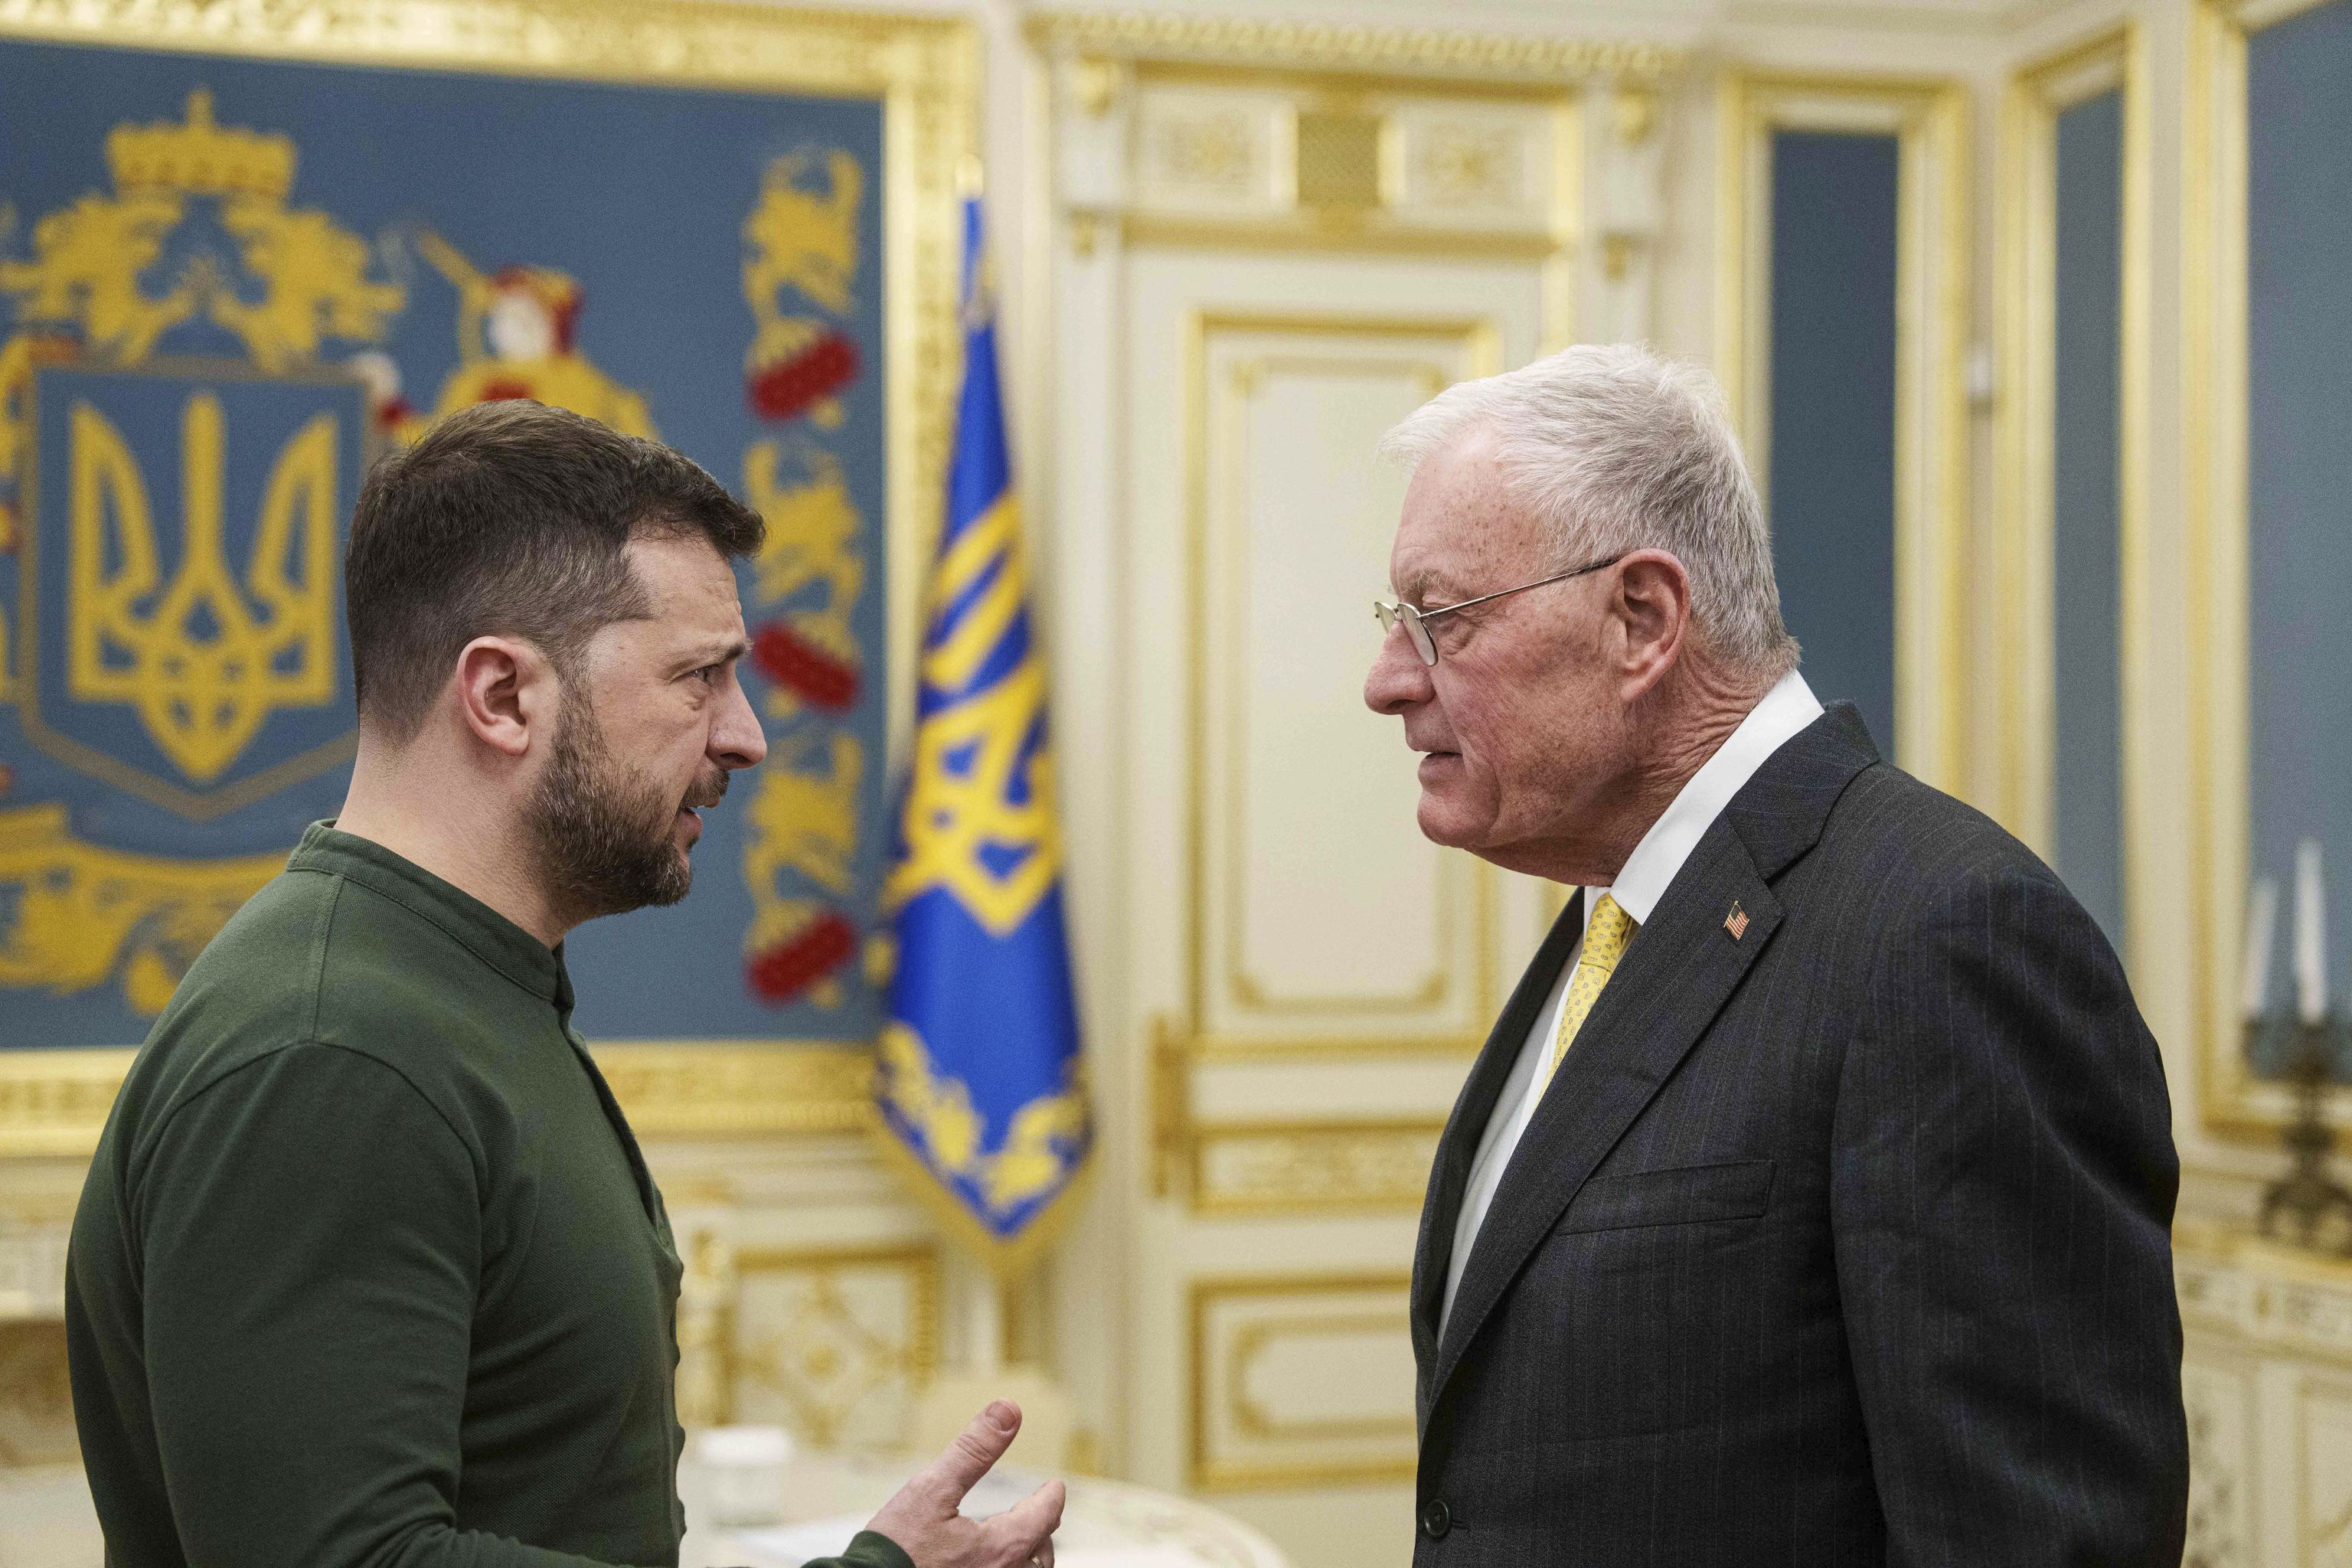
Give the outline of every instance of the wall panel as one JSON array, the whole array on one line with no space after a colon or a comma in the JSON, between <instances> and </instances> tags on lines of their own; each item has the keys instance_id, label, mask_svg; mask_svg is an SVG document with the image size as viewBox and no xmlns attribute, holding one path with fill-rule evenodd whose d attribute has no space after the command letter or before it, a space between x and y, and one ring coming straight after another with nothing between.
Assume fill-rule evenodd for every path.
<instances>
[{"instance_id":1,"label":"wall panel","mask_svg":"<svg viewBox=\"0 0 2352 1568\"><path fill-rule=\"evenodd\" d=\"M1823 700L1852 700L1883 749L1895 737L1895 445L1899 140L1897 135L1777 129L1771 135L1770 341L1768 502L1784 620L1802 646L1805 678Z\"/></svg>"},{"instance_id":2,"label":"wall panel","mask_svg":"<svg viewBox=\"0 0 2352 1568\"><path fill-rule=\"evenodd\" d=\"M2296 842L2308 837L2321 843L2329 871L2329 958L2339 1006L2345 994L2347 937L2352 935L2352 0L2335 0L2255 33L2247 42L2247 298L2248 756L2250 876L2292 879ZM2272 994L2290 995L2286 944L2280 943ZM2338 1079L2352 1082L2352 1058L2338 1064Z\"/></svg>"},{"instance_id":3,"label":"wall panel","mask_svg":"<svg viewBox=\"0 0 2352 1568\"><path fill-rule=\"evenodd\" d=\"M1202 313L1193 328L1191 447L1198 672L1192 809L1197 828L1193 1012L1207 1051L1337 1046L1475 1047L1492 1016L1493 873L1471 858L1431 845L1411 828L1419 785L1398 763L1397 735L1352 700L1363 682L1370 615L1361 584L1386 585L1388 541L1402 498L1404 476L1369 458L1388 427L1454 381L1496 369L1495 331L1483 321Z\"/></svg>"},{"instance_id":4,"label":"wall panel","mask_svg":"<svg viewBox=\"0 0 2352 1568\"><path fill-rule=\"evenodd\" d=\"M2290 1110L2274 1062L2249 1063L2243 1026L2244 910L2257 878L2291 879L2295 841L2317 837L2333 858L2330 930L2336 1006L2346 994L2341 936L2352 921L2344 872L2352 857L2352 804L2341 785L2352 763L2352 726L2343 697L2352 656L2340 605L2352 555L2342 517L2352 433L2342 370L2352 352L2352 291L2340 261L2352 224L2352 139L2342 83L2352 69L2352 0L2268 0L2260 5L2201 0L2191 15L2184 301L2187 530L2189 847L2197 936L2189 952L2200 1114L2217 1132L2266 1138ZM2288 999L2288 922L2283 920L2263 1000L2274 1006ZM2339 1125L2352 1123L2352 1107L2339 1095L2328 1111Z\"/></svg>"},{"instance_id":5,"label":"wall panel","mask_svg":"<svg viewBox=\"0 0 2352 1568\"><path fill-rule=\"evenodd\" d=\"M1958 788L1966 771L1969 418L1965 363L1969 322L1968 93L1958 85L1930 80L1731 70L1719 81L1717 212L1717 365L1770 510L1783 604L1824 699L1859 698L1882 752L1929 782Z\"/></svg>"},{"instance_id":6,"label":"wall panel","mask_svg":"<svg viewBox=\"0 0 2352 1568\"><path fill-rule=\"evenodd\" d=\"M2134 705L2155 695L2142 673L2147 663L2147 433L2148 392L2149 161L2145 49L2137 25L2125 24L2027 65L2009 87L2002 128L2000 312L2002 332L1994 574L1987 585L1999 618L1993 660L2005 716L1992 740L2000 784L1990 801L1997 815L2058 869L2129 963L2130 900L2155 895L2162 878L2129 874L2135 857L2147 854L2135 804L2147 791L2137 748L2150 726Z\"/></svg>"}]
</instances>

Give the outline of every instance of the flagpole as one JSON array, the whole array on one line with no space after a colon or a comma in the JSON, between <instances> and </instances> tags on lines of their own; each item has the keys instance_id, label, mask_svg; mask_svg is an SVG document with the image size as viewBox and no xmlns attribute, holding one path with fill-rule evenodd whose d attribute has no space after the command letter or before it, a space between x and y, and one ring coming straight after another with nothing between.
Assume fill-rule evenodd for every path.
<instances>
[{"instance_id":1,"label":"flagpole","mask_svg":"<svg viewBox=\"0 0 2352 1568\"><path fill-rule=\"evenodd\" d=\"M1007 1293L1010 1288L992 1268L967 1262L964 1268L974 1288L968 1289L968 1331L965 1359L968 1371L974 1376L992 1377L999 1373L1009 1361L1007 1332Z\"/></svg>"}]
</instances>

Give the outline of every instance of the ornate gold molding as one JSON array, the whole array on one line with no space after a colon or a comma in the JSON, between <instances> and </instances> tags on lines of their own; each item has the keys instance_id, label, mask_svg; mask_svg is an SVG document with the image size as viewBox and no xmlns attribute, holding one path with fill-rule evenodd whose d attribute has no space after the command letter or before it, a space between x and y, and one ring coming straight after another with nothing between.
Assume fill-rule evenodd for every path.
<instances>
[{"instance_id":1,"label":"ornate gold molding","mask_svg":"<svg viewBox=\"0 0 2352 1568\"><path fill-rule=\"evenodd\" d=\"M642 1135L718 1135L776 1132L843 1132L865 1131L874 1116L870 1092L874 1059L863 1047L818 1043L731 1042L728 1043L622 1044L593 1047L593 1056L635 1131Z\"/></svg>"},{"instance_id":2,"label":"ornate gold molding","mask_svg":"<svg viewBox=\"0 0 2352 1568\"><path fill-rule=\"evenodd\" d=\"M807 1042L632 1043L597 1047L593 1055L636 1132L644 1136L859 1131L871 1121L871 1056L857 1046ZM86 1156L93 1150L135 1052L130 1049L36 1049L0 1053L0 1156Z\"/></svg>"},{"instance_id":3,"label":"ornate gold molding","mask_svg":"<svg viewBox=\"0 0 2352 1568\"><path fill-rule=\"evenodd\" d=\"M1970 415L1966 380L1970 296L1970 93L1957 79L1729 68L1717 89L1717 374L1729 398L1760 492L1768 494L1770 451L1771 149L1773 133L1782 130L1874 134L1893 137L1898 144L1895 448L1895 761L1933 784L1960 789L1968 746L1967 608Z\"/></svg>"},{"instance_id":4,"label":"ornate gold molding","mask_svg":"<svg viewBox=\"0 0 2352 1568\"><path fill-rule=\"evenodd\" d=\"M1349 1212L1418 1212L1445 1118L1435 1116L1252 1122L1211 1122L1192 1126L1186 1136L1192 1206L1196 1213L1219 1215Z\"/></svg>"},{"instance_id":5,"label":"ornate gold molding","mask_svg":"<svg viewBox=\"0 0 2352 1568\"><path fill-rule=\"evenodd\" d=\"M1188 931L1189 1025L1161 1031L1193 1058L1404 1053L1469 1054L1482 1044L1496 999L1497 888L1491 868L1469 863L1444 883L1433 913L1444 955L1434 975L1411 977L1398 992L1349 996L1274 998L1250 970L1240 913L1249 873L1244 770L1249 759L1239 720L1244 700L1213 657L1212 644L1228 630L1212 620L1193 640L1189 662L1187 805L1192 850L1184 901ZM1474 317L1405 318L1329 312L1196 311L1188 322L1186 342L1185 514L1192 592L1202 605L1232 604L1238 598L1222 580L1219 544L1243 537L1243 521L1213 481L1216 453L1241 450L1246 405L1276 363L1330 373L1418 376L1424 395L1435 395L1453 378L1448 356L1465 376L1498 371L1499 334L1493 321ZM1249 334L1276 335L1328 346L1329 353L1265 352L1213 370L1213 351L1222 340ZM1431 1015L1457 998L1461 1016L1412 1033L1355 1026L1355 1020L1415 1010ZM1284 1026L1260 1034L1220 1026L1228 1016Z\"/></svg>"},{"instance_id":6,"label":"ornate gold molding","mask_svg":"<svg viewBox=\"0 0 2352 1568\"><path fill-rule=\"evenodd\" d=\"M0 1323L0 1466L24 1466L70 1463L79 1458L71 1403L64 1323L37 1321Z\"/></svg>"},{"instance_id":7,"label":"ornate gold molding","mask_svg":"<svg viewBox=\"0 0 2352 1568\"><path fill-rule=\"evenodd\" d=\"M2147 690L2150 552L2147 512L2153 157L2147 43L2141 24L2126 21L2021 68L2010 82L2001 110L1996 313L2001 359L1994 595L2000 605L2000 722L1990 740L2000 771L1992 807L2006 826L2042 854L2052 853L2055 806L2057 449L2057 127L2063 112L2111 91L2120 100L2118 335L2116 500L2121 756L2119 780L2126 957L2134 973L2149 973L2163 959L2151 943L2169 912L2150 900L2172 880L2143 818L2147 703L2170 700Z\"/></svg>"},{"instance_id":8,"label":"ornate gold molding","mask_svg":"<svg viewBox=\"0 0 2352 1568\"><path fill-rule=\"evenodd\" d=\"M1188 1458L1192 1485L1202 1491L1300 1489L1410 1478L1415 1471L1415 1425L1409 1408L1394 1415L1294 1416L1269 1407L1248 1384L1251 1369L1271 1346L1285 1339L1372 1337L1385 1331L1407 1338L1408 1273L1381 1272L1200 1279L1190 1286L1191 1428ZM1303 1302L1318 1308L1310 1313L1292 1310Z\"/></svg>"},{"instance_id":9,"label":"ornate gold molding","mask_svg":"<svg viewBox=\"0 0 2352 1568\"><path fill-rule=\"evenodd\" d=\"M1633 40L1573 39L1293 21L1095 12L1033 14L1024 26L1032 45L1093 55L1185 60L1256 68L1288 68L1550 82L1612 77L1658 78L1682 67L1686 52L1672 46Z\"/></svg>"},{"instance_id":10,"label":"ornate gold molding","mask_svg":"<svg viewBox=\"0 0 2352 1568\"><path fill-rule=\"evenodd\" d=\"M2174 1243L2176 1287L2185 1328L2252 1347L2322 1360L2338 1366L2352 1367L2352 1262L2300 1249L2235 1228L2200 1222L2184 1222L2175 1229Z\"/></svg>"},{"instance_id":11,"label":"ornate gold molding","mask_svg":"<svg viewBox=\"0 0 2352 1568\"><path fill-rule=\"evenodd\" d=\"M2239 976L2252 833L2251 777L2249 442L2251 383L2248 352L2249 113L2248 47L2251 37L2325 0L2200 0L2190 8L2185 110L2181 274L2182 521L2188 685L2189 887L2194 894L2185 958L2189 973L2198 1110L2206 1131L2234 1141L2268 1144L2291 1117L2291 1097L2278 1081L2257 1079L2244 1057ZM2339 1100L2328 1112L2337 1128L2352 1127L2352 1109Z\"/></svg>"},{"instance_id":12,"label":"ornate gold molding","mask_svg":"<svg viewBox=\"0 0 2352 1568\"><path fill-rule=\"evenodd\" d=\"M628 0L0 0L0 34L48 40L369 65L430 66L686 85L766 87L875 95L910 89L969 87L969 72L949 58L969 44L966 26L949 20L671 0L632 5Z\"/></svg>"},{"instance_id":13,"label":"ornate gold molding","mask_svg":"<svg viewBox=\"0 0 2352 1568\"><path fill-rule=\"evenodd\" d=\"M936 1247L914 1245L864 1247L746 1247L731 1253L730 1276L733 1298L739 1300L746 1278L792 1276L797 1288L783 1321L764 1320L750 1331L732 1307L721 1354L729 1418L743 1405L747 1389L765 1389L789 1408L797 1435L821 1449L840 1444L856 1415L877 1394L896 1388L908 1404L936 1372L941 1318L941 1261ZM897 1276L904 1281L905 1310L896 1322L883 1322L862 1311L845 1288L860 1276Z\"/></svg>"},{"instance_id":14,"label":"ornate gold molding","mask_svg":"<svg viewBox=\"0 0 2352 1568\"><path fill-rule=\"evenodd\" d=\"M37 1049L0 1052L0 1156L87 1155L93 1150L135 1051L127 1049Z\"/></svg>"}]
</instances>

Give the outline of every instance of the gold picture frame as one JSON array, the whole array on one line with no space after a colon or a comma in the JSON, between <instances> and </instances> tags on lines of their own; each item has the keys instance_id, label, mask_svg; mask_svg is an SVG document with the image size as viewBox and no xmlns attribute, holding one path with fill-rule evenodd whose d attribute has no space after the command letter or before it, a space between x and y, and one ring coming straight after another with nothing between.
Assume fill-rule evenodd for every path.
<instances>
[{"instance_id":1,"label":"gold picture frame","mask_svg":"<svg viewBox=\"0 0 2352 1568\"><path fill-rule=\"evenodd\" d=\"M2133 973L2149 973L2160 960L2149 939L2164 921L2162 861L2145 807L2149 702L2158 699L2141 674L2147 667L2152 563L2147 479L2152 324L2152 126L2148 108L2148 45L2143 25L2126 21L2025 65L2011 79L2002 106L1997 310L2002 385L2012 390L2000 404L1995 595L2000 606L1999 731L1989 737L2000 774L1989 799L1995 816L2039 854L2049 856L2053 835L2056 675L2055 538L2057 197L2056 140L2060 114L2104 93L2119 93L2122 106L2117 489L2122 759L2120 773L2126 964Z\"/></svg>"},{"instance_id":2,"label":"gold picture frame","mask_svg":"<svg viewBox=\"0 0 2352 1568\"><path fill-rule=\"evenodd\" d=\"M923 562L938 527L961 352L958 297L961 237L958 197L975 148L978 57L972 26L957 18L668 0L0 0L0 39L241 58L877 100L883 110L887 514L887 681L895 750L910 710ZM594 1052L633 1121L646 1134L724 1135L856 1130L869 1120L870 1053L835 1041L616 1041ZM134 1052L128 1049L36 1048L0 1053L0 1156L79 1156L92 1150Z\"/></svg>"},{"instance_id":3,"label":"gold picture frame","mask_svg":"<svg viewBox=\"0 0 2352 1568\"><path fill-rule=\"evenodd\" d=\"M1760 492L1769 495L1772 136L1780 130L1891 135L1898 140L1895 446L1895 762L1937 787L1962 791L1969 736L1966 623L1970 469L1967 360L1970 329L1970 124L1969 90L1950 79L1732 69L1718 81L1717 364Z\"/></svg>"},{"instance_id":4,"label":"gold picture frame","mask_svg":"<svg viewBox=\"0 0 2352 1568\"><path fill-rule=\"evenodd\" d=\"M2245 1058L2238 984L2251 836L2249 561L2248 38L2329 0L2196 0L2189 16L2182 232L2183 578L2187 606L2189 843L2192 937L2188 945L2191 1033L2200 1120L2215 1135L2243 1142L2267 1142L2293 1118L2292 1091L2281 1082L2257 1080ZM2352 1128L2352 1110L2338 1097L2326 1111L2333 1125Z\"/></svg>"}]
</instances>

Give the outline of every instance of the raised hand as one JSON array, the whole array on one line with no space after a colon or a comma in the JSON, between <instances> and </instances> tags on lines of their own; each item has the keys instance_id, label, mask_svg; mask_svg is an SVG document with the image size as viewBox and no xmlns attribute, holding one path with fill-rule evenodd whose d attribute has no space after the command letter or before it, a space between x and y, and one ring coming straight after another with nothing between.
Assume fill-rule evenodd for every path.
<instances>
[{"instance_id":1,"label":"raised hand","mask_svg":"<svg viewBox=\"0 0 2352 1568\"><path fill-rule=\"evenodd\" d=\"M870 1521L868 1528L896 1542L919 1568L1053 1568L1053 1534L1062 1516L1066 1492L1062 1481L1051 1480L1010 1510L982 1521L965 1518L957 1511L963 1498L1005 1452L1020 1428L1021 1411L1010 1401L997 1400L982 1410L939 1458L915 1476Z\"/></svg>"}]
</instances>

